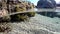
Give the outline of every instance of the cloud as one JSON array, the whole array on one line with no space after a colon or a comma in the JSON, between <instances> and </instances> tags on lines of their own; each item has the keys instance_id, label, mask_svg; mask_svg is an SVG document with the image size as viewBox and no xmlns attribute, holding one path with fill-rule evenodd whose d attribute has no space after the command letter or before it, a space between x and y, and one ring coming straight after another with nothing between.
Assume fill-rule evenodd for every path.
<instances>
[{"instance_id":1,"label":"cloud","mask_svg":"<svg viewBox=\"0 0 60 34\"><path fill-rule=\"evenodd\" d=\"M55 3L60 3L60 0L54 0L57 2Z\"/></svg>"}]
</instances>

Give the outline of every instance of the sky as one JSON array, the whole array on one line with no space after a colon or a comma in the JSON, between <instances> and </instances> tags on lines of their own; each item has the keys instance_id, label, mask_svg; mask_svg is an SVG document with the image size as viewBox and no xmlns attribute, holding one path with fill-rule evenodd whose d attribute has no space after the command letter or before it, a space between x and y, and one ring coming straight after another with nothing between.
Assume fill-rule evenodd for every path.
<instances>
[{"instance_id":1,"label":"sky","mask_svg":"<svg viewBox=\"0 0 60 34\"><path fill-rule=\"evenodd\" d=\"M33 5L37 5L37 2L40 0L27 0L30 1L33 3L35 4ZM55 3L60 3L60 0L54 0L57 2Z\"/></svg>"},{"instance_id":2,"label":"sky","mask_svg":"<svg viewBox=\"0 0 60 34\"><path fill-rule=\"evenodd\" d=\"M36 5L38 4L36 3L40 0L27 0L30 1Z\"/></svg>"},{"instance_id":3,"label":"sky","mask_svg":"<svg viewBox=\"0 0 60 34\"><path fill-rule=\"evenodd\" d=\"M60 0L54 0L57 2L55 3L60 3Z\"/></svg>"}]
</instances>

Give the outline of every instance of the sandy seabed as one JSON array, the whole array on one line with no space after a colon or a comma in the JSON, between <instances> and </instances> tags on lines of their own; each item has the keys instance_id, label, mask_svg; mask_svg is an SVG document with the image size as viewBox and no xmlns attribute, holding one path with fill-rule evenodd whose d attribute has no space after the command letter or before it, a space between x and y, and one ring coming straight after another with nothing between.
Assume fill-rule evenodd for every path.
<instances>
[{"instance_id":1,"label":"sandy seabed","mask_svg":"<svg viewBox=\"0 0 60 34\"><path fill-rule=\"evenodd\" d=\"M17 22L11 23L10 22L11 28L12 30L8 32L3 33L2 31L0 34L60 34L60 26L59 28L60 24L60 18L56 17L52 18L44 16L37 14L36 15L36 16L31 18L27 23L27 21L25 22L19 22L15 23Z\"/></svg>"}]
</instances>

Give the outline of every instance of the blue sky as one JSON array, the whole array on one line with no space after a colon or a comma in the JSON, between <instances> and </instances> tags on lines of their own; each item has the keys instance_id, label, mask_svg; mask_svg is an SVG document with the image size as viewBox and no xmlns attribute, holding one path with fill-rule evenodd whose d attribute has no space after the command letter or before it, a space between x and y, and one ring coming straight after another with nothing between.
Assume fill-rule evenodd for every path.
<instances>
[{"instance_id":1,"label":"blue sky","mask_svg":"<svg viewBox=\"0 0 60 34\"><path fill-rule=\"evenodd\" d=\"M27 0L30 1L36 5L37 5L38 0Z\"/></svg>"},{"instance_id":2,"label":"blue sky","mask_svg":"<svg viewBox=\"0 0 60 34\"><path fill-rule=\"evenodd\" d=\"M36 5L38 4L36 3L40 0L27 0L30 1ZM59 3L60 1L60 0L54 0L57 2L55 3Z\"/></svg>"}]
</instances>

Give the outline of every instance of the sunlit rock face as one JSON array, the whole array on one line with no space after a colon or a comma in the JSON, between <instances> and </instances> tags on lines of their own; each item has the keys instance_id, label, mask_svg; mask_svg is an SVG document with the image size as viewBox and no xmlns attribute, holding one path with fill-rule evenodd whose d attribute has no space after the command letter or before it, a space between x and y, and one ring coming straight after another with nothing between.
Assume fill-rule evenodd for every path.
<instances>
[{"instance_id":1,"label":"sunlit rock face","mask_svg":"<svg viewBox=\"0 0 60 34\"><path fill-rule=\"evenodd\" d=\"M56 6L56 2L53 0L39 0L37 4L37 8L55 8Z\"/></svg>"}]
</instances>

